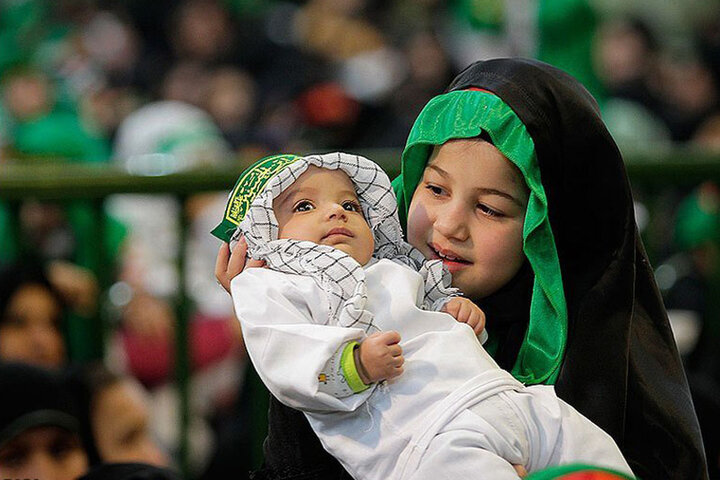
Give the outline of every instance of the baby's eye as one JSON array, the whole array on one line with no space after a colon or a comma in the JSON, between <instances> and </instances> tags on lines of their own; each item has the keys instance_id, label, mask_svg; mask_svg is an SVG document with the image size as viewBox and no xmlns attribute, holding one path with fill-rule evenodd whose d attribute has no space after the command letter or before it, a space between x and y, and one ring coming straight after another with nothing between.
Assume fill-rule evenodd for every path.
<instances>
[{"instance_id":1,"label":"baby's eye","mask_svg":"<svg viewBox=\"0 0 720 480\"><path fill-rule=\"evenodd\" d=\"M304 212L309 211L315 208L313 204L309 201L307 200L303 200L299 202L298 202L293 209L293 212Z\"/></svg>"},{"instance_id":2,"label":"baby's eye","mask_svg":"<svg viewBox=\"0 0 720 480\"><path fill-rule=\"evenodd\" d=\"M361 212L361 207L358 202L349 200L342 203L343 210L356 212Z\"/></svg>"}]
</instances>

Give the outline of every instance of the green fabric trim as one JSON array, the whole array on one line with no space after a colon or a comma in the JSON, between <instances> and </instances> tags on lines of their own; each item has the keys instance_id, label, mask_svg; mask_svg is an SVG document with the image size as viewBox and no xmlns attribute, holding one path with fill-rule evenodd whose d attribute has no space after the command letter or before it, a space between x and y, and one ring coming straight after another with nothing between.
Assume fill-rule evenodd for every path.
<instances>
[{"instance_id":1,"label":"green fabric trim","mask_svg":"<svg viewBox=\"0 0 720 480\"><path fill-rule=\"evenodd\" d=\"M551 467L538 471L534 472L526 477L526 480L561 480L567 478L568 480L572 479L577 480L633 480L635 478L615 470L584 464L577 463ZM583 474L581 476L576 474Z\"/></svg>"},{"instance_id":2,"label":"green fabric trim","mask_svg":"<svg viewBox=\"0 0 720 480\"><path fill-rule=\"evenodd\" d=\"M567 334L567 311L558 256L548 216L547 199L542 183L533 140L524 125L512 109L494 94L482 91L456 91L437 96L428 103L418 117L411 131L402 156L402 173L394 182L404 228L406 224L407 211L415 189L421 180L432 146L440 145L453 138L475 138L484 131L489 135L495 145L522 173L530 192L523 230L523 250L535 274L528 330L511 373L524 384L555 383L564 354Z\"/></svg>"},{"instance_id":3,"label":"green fabric trim","mask_svg":"<svg viewBox=\"0 0 720 480\"><path fill-rule=\"evenodd\" d=\"M212 230L211 234L228 243L233 233L243 219L250 205L265 186L270 179L288 165L302 158L292 154L283 154L265 157L259 160L243 171L230 194L221 223Z\"/></svg>"},{"instance_id":4,"label":"green fabric trim","mask_svg":"<svg viewBox=\"0 0 720 480\"><path fill-rule=\"evenodd\" d=\"M359 347L358 341L348 342L344 348L341 355L341 368L348 385L354 393L359 393L369 388L361 379L356 366L354 358L354 350Z\"/></svg>"}]
</instances>

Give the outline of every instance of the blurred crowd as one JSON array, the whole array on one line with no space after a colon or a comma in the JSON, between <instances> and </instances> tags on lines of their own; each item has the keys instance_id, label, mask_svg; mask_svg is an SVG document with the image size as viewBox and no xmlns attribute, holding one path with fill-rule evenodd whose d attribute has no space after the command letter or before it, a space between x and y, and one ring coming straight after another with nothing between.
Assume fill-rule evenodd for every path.
<instances>
[{"instance_id":1,"label":"blurred crowd","mask_svg":"<svg viewBox=\"0 0 720 480\"><path fill-rule=\"evenodd\" d=\"M0 0L0 163L107 163L143 176L223 165L275 153L402 147L415 117L430 98L442 92L454 75L474 60L502 56L534 57L556 65L580 79L598 101L610 131L623 150L656 148L679 143L720 150L720 5L710 0L659 3L651 0L309 0L301 1L257 0ZM80 470L110 462L140 462L165 467L179 467L178 397L173 378L179 287L183 279L190 302L189 347L191 359L189 473L193 478L243 477L251 466L248 425L250 378L240 332L227 294L214 282L213 265L218 246L208 233L222 216L224 193L192 195L181 204L173 195L113 195L104 202L102 237L95 234L99 219L85 202L46 203L29 198L13 204L0 202L0 359L63 372L63 384L73 398L76 419L64 444L82 446L86 457ZM672 189L664 195L669 232L655 255L658 279L687 368L701 421L720 412L720 359L714 346L720 338L720 304L715 306L720 280L720 188L709 181L692 190ZM0 466L21 464L14 438L4 438L6 424L0 425ZM720 469L720 441L704 430L712 472ZM101 347L91 347L99 318L107 325ZM178 243L181 211L188 220L185 250ZM180 280L177 265L181 255L185 261L185 277ZM57 425L55 420L22 431Z\"/></svg>"},{"instance_id":2,"label":"blurred crowd","mask_svg":"<svg viewBox=\"0 0 720 480\"><path fill-rule=\"evenodd\" d=\"M412 121L426 100L443 89L453 74L475 59L497 56L534 56L554 64L577 76L600 101L610 124L622 141L692 141L704 144L717 143L720 58L720 24L716 2L696 0L658 10L652 1L558 0L543 2L504 0L409 1L341 0L274 1L270 0L162 0L155 2L96 0L4 0L0 22L0 69L3 91L1 141L4 158L59 157L90 162L114 158L127 163L137 153L165 153L218 136L214 150L201 149L209 162L218 149L224 155L340 148L401 147Z\"/></svg>"}]
</instances>

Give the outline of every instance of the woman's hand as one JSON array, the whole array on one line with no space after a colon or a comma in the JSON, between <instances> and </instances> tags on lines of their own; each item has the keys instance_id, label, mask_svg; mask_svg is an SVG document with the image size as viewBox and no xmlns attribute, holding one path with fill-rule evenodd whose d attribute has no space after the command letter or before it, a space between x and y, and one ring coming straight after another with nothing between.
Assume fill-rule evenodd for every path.
<instances>
[{"instance_id":1,"label":"woman's hand","mask_svg":"<svg viewBox=\"0 0 720 480\"><path fill-rule=\"evenodd\" d=\"M486 321L484 312L468 298L460 297L452 297L441 310L452 315L459 323L465 323L472 327L475 334L478 335L484 330Z\"/></svg>"},{"instance_id":2,"label":"woman's hand","mask_svg":"<svg viewBox=\"0 0 720 480\"><path fill-rule=\"evenodd\" d=\"M231 252L228 243L223 242L219 250L216 261L215 272L216 279L225 290L230 294L230 283L233 278L244 271L247 268L265 267L265 262L260 260L247 259L247 244L243 236L241 237Z\"/></svg>"}]
</instances>

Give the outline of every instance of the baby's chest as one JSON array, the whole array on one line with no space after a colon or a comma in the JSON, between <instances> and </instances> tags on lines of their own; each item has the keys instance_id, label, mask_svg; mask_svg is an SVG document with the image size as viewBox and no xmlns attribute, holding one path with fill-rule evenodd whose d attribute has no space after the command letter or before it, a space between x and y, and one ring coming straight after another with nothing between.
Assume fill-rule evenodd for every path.
<instances>
[{"instance_id":1,"label":"baby's chest","mask_svg":"<svg viewBox=\"0 0 720 480\"><path fill-rule=\"evenodd\" d=\"M367 272L367 290L368 298L366 307L374 316L374 324L382 330L395 330L399 332L404 342L424 333L435 331L445 331L453 327L454 320L447 314L425 310L421 307L424 297L423 279L416 273L401 267L394 268L390 267L378 272Z\"/></svg>"}]
</instances>

